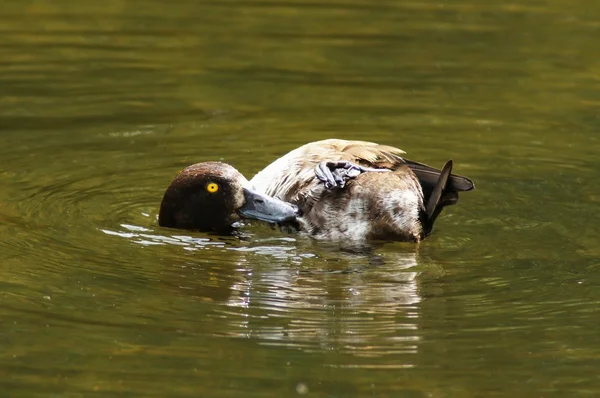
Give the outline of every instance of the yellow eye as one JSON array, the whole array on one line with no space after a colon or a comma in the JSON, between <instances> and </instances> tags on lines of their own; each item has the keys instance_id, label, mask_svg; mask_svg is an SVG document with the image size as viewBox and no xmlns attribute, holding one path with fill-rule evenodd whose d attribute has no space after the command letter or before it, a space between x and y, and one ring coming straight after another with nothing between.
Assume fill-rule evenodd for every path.
<instances>
[{"instance_id":1,"label":"yellow eye","mask_svg":"<svg viewBox=\"0 0 600 398\"><path fill-rule=\"evenodd\" d=\"M214 183L210 183L206 186L206 190L210 193L214 193L218 191L219 189L219 188L218 184Z\"/></svg>"}]
</instances>

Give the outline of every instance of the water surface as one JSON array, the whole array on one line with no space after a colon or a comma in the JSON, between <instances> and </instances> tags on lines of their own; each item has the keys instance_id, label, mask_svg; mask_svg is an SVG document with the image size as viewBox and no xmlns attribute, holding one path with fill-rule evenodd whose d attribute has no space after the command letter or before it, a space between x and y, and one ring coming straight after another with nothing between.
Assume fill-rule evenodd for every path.
<instances>
[{"instance_id":1,"label":"water surface","mask_svg":"<svg viewBox=\"0 0 600 398\"><path fill-rule=\"evenodd\" d=\"M385 397L598 396L600 276L600 210L598 139L600 95L598 46L600 10L594 0L492 3L485 1L246 1L113 1L106 3L44 0L3 4L0 16L0 310L0 385L7 396L291 397ZM279 232L257 224L246 227L242 237L221 237L157 227L157 209L164 190L177 171L200 160L228 161L249 177L280 155L306 142L331 137L372 140L403 148L412 159L439 166L452 157L456 171L474 178L478 190L461 196L461 202L443 213L432 236L421 244L386 244L369 255L342 253L334 246Z\"/></svg>"}]
</instances>

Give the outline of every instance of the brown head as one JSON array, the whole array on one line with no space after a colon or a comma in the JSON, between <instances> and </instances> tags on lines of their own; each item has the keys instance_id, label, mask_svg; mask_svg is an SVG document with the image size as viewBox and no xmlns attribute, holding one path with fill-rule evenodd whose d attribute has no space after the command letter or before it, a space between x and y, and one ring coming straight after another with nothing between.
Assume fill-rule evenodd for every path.
<instances>
[{"instance_id":1,"label":"brown head","mask_svg":"<svg viewBox=\"0 0 600 398\"><path fill-rule=\"evenodd\" d=\"M233 167L227 164L219 162L205 162L192 165L181 171L167 188L162 201L159 216L159 225L166 227L228 233L232 230L232 223L242 218L249 218L274 223L281 223L294 220L298 215L298 208L292 204L255 192L245 177Z\"/></svg>"}]
</instances>

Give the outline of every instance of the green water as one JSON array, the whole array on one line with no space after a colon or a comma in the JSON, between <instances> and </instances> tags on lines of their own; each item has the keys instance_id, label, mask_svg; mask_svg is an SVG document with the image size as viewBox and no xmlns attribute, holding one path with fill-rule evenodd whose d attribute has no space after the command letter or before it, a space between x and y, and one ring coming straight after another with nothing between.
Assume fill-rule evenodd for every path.
<instances>
[{"instance_id":1,"label":"green water","mask_svg":"<svg viewBox=\"0 0 600 398\"><path fill-rule=\"evenodd\" d=\"M600 188L600 118L600 8L595 0L496 2L486 1L189 1L117 1L101 2L32 0L3 2L0 13L0 394L5 397L547 397L600 396ZM253 224L242 240L159 228L156 221L159 200L174 174L186 165L205 160L226 160L249 177L283 153L308 141L332 137L371 140L403 148L412 159L439 166L452 157L456 171L474 179L478 187L441 215L433 235L421 244L386 244L370 256L344 254L329 246Z\"/></svg>"}]
</instances>

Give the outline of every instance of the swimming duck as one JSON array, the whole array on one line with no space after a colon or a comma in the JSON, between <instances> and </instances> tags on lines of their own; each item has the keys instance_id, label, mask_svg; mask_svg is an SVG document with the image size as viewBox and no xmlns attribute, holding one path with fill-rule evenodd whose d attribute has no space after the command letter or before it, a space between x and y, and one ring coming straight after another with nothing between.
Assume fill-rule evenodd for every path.
<instances>
[{"instance_id":1,"label":"swimming duck","mask_svg":"<svg viewBox=\"0 0 600 398\"><path fill-rule=\"evenodd\" d=\"M183 170L169 186L162 201L159 219L160 226L222 232L230 231L232 222L241 216L291 226L316 238L359 243L371 239L407 241L417 242L430 234L435 220L445 206L458 203L458 192L472 190L475 186L469 178L451 174L453 161L448 161L441 170L403 158L404 151L394 147L369 142L330 139L306 144L279 158L254 176L249 183L233 166L215 162L198 163Z\"/></svg>"},{"instance_id":2,"label":"swimming duck","mask_svg":"<svg viewBox=\"0 0 600 398\"><path fill-rule=\"evenodd\" d=\"M295 220L300 214L297 206L265 195L255 191L244 176L232 166L219 162L205 162L192 165L179 172L169 186L164 194L159 213L159 226L183 229L193 229L206 232L214 232L222 234L227 234L233 232L232 224L243 218L255 219L272 223L285 223Z\"/></svg>"}]
</instances>

